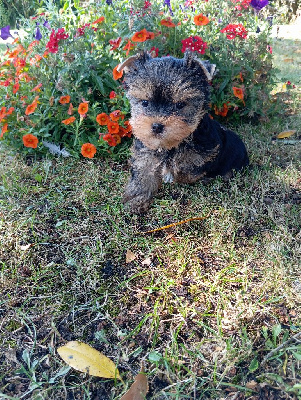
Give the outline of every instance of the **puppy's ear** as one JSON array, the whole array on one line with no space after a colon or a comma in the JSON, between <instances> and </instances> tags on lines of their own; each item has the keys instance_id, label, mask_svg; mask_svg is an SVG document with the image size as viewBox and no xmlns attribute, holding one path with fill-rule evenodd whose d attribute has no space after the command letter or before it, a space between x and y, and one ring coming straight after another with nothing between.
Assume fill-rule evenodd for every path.
<instances>
[{"instance_id":1,"label":"puppy's ear","mask_svg":"<svg viewBox=\"0 0 301 400\"><path fill-rule=\"evenodd\" d=\"M119 72L123 71L126 73L134 66L139 68L140 67L152 58L150 54L144 51L142 52L137 54L130 57L117 66L117 71Z\"/></svg>"},{"instance_id":2,"label":"puppy's ear","mask_svg":"<svg viewBox=\"0 0 301 400\"><path fill-rule=\"evenodd\" d=\"M209 61L205 60L203 61L197 58L194 53L190 51L186 51L185 53L184 60L184 64L187 68L191 68L200 67L202 70L208 81L209 82L211 82L215 74L216 69L216 65L215 64L211 64Z\"/></svg>"}]
</instances>

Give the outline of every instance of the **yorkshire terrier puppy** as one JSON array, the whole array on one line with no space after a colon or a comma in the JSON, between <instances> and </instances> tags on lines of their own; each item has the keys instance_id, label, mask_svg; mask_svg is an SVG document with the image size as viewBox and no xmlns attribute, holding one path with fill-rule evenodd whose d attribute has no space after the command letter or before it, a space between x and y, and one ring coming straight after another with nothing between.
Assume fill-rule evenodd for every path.
<instances>
[{"instance_id":1,"label":"yorkshire terrier puppy","mask_svg":"<svg viewBox=\"0 0 301 400\"><path fill-rule=\"evenodd\" d=\"M177 59L173 57L153 58L148 54L144 52L128 59L118 66L118 71L124 70L125 74L124 82L126 93L131 105L131 117L130 122L133 129L134 140L131 174L124 196L124 201L134 213L146 212L163 182L193 183L199 180L221 176L229 178L234 170L239 170L248 165L248 157L246 149L242 141L237 134L223 127L216 121L211 119L208 114L210 89L210 82L214 74L215 66L206 61L201 61L191 52L185 53L184 59Z\"/></svg>"}]
</instances>

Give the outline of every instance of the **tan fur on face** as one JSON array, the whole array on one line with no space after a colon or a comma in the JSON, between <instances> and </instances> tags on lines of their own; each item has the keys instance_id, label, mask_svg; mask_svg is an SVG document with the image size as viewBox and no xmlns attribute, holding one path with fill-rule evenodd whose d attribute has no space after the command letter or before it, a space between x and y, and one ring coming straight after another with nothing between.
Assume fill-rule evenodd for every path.
<instances>
[{"instance_id":1,"label":"tan fur on face","mask_svg":"<svg viewBox=\"0 0 301 400\"><path fill-rule=\"evenodd\" d=\"M167 118L161 117L155 118L141 115L131 117L130 123L133 129L133 133L135 137L142 141L144 145L150 149L155 150L160 148L165 149L170 149L176 147L196 129L197 124L189 125L181 120L181 119L174 116L166 117ZM164 131L160 134L154 134L152 131L152 125L155 123L160 123L164 125Z\"/></svg>"}]
</instances>

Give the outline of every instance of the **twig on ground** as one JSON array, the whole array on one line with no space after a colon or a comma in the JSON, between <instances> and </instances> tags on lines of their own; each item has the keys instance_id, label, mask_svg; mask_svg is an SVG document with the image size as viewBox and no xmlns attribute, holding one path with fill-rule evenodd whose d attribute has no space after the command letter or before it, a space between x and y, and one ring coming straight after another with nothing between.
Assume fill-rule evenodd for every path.
<instances>
[{"instance_id":1,"label":"twig on ground","mask_svg":"<svg viewBox=\"0 0 301 400\"><path fill-rule=\"evenodd\" d=\"M293 341L297 341L297 339L301 336L301 332L299 332L293 336L280 345L276 348L270 351L265 357L261 363L261 366L264 365L271 356L276 353L280 350L285 347L290 343Z\"/></svg>"}]
</instances>

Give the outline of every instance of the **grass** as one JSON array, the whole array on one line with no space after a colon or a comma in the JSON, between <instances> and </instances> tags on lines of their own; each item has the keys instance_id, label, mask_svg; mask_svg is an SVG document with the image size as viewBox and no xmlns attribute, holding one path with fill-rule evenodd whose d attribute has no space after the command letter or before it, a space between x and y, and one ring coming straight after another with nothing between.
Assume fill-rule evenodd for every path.
<instances>
[{"instance_id":1,"label":"grass","mask_svg":"<svg viewBox=\"0 0 301 400\"><path fill-rule=\"evenodd\" d=\"M296 399L301 397L301 378L300 371L301 349L299 334L301 325L300 226L301 183L300 164L300 140L290 144L273 140L275 133L288 129L296 129L299 136L301 127L299 89L282 94L283 100L289 104L291 112L256 126L245 124L237 128L246 143L251 159L251 167L228 182L217 179L206 185L198 183L191 186L165 185L146 216L130 216L121 204L122 192L128 176L128 165L102 160L80 160L48 158L42 160L26 159L2 150L0 154L0 221L1 312L0 331L1 342L0 371L1 386L0 399L119 399L128 388L144 362L149 381L149 399ZM68 368L58 355L55 349L71 340L78 340L88 343L105 354L117 364L125 383L91 377ZM142 232L196 216L208 216L204 221L194 221L150 234ZM285 70L285 75L278 74L280 83L289 80L299 86L298 76ZM279 40L272 46L280 57L286 57L284 42ZM126 256L130 250L135 260L128 262Z\"/></svg>"}]
</instances>

